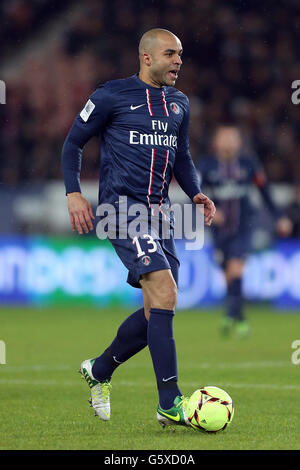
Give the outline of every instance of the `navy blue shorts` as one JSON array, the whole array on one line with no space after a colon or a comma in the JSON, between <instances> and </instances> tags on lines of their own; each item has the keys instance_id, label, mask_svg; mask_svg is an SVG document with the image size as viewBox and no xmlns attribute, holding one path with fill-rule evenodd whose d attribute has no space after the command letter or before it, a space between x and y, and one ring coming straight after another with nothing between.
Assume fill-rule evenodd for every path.
<instances>
[{"instance_id":1,"label":"navy blue shorts","mask_svg":"<svg viewBox=\"0 0 300 470\"><path fill-rule=\"evenodd\" d=\"M177 285L178 285L178 272L180 264L177 255L173 235L173 231L170 232L170 238L165 238L155 237L150 235L151 231L149 229L149 233L142 233L139 237L122 239L118 238L114 239L109 239L122 262L128 270L127 282L132 286L137 288L141 288L139 281L141 275L151 272L161 270L170 269Z\"/></svg>"},{"instance_id":2,"label":"navy blue shorts","mask_svg":"<svg viewBox=\"0 0 300 470\"><path fill-rule=\"evenodd\" d=\"M231 259L235 258L243 260L248 256L251 251L251 240L252 234L250 230L248 233L245 232L223 238L219 237L215 239L216 256L219 263L225 267L226 263Z\"/></svg>"}]
</instances>

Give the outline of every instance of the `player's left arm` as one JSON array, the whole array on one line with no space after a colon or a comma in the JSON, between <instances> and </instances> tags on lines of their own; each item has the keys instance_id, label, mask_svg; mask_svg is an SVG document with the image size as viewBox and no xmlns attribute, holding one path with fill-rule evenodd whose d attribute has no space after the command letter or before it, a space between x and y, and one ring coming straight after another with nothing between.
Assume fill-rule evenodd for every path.
<instances>
[{"instance_id":1,"label":"player's left arm","mask_svg":"<svg viewBox=\"0 0 300 470\"><path fill-rule=\"evenodd\" d=\"M210 226L216 211L214 203L205 195L201 191L198 174L191 156L189 148L189 139L188 135L189 121L189 105L187 101L187 105L184 111L184 116L180 128L178 139L178 145L173 172L176 179L182 189L189 197L193 201L195 205L199 205L200 210L203 209L205 224Z\"/></svg>"},{"instance_id":2,"label":"player's left arm","mask_svg":"<svg viewBox=\"0 0 300 470\"><path fill-rule=\"evenodd\" d=\"M255 185L259 190L262 197L270 212L276 221L276 230L278 234L282 237L288 237L292 231L293 225L290 219L285 215L281 209L277 207L272 198L270 192L270 190L265 173L262 167L258 161L255 158L253 161L253 172L254 174L253 181Z\"/></svg>"}]
</instances>

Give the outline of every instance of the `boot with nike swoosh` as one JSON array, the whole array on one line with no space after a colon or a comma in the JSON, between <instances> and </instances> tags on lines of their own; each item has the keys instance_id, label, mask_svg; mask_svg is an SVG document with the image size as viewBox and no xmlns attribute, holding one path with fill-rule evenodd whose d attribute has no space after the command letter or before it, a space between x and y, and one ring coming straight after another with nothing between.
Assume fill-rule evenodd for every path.
<instances>
[{"instance_id":1,"label":"boot with nike swoosh","mask_svg":"<svg viewBox=\"0 0 300 470\"><path fill-rule=\"evenodd\" d=\"M167 410L162 409L158 404L157 413L157 419L159 423L163 427L173 425L179 425L190 426L187 416L186 409L187 403L190 398L182 396L177 396L174 401L174 406Z\"/></svg>"}]
</instances>

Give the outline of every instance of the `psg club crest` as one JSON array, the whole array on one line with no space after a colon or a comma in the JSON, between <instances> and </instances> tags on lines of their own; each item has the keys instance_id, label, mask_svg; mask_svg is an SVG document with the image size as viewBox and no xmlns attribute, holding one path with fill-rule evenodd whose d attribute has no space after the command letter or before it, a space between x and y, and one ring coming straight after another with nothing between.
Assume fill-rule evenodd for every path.
<instances>
[{"instance_id":1,"label":"psg club crest","mask_svg":"<svg viewBox=\"0 0 300 470\"><path fill-rule=\"evenodd\" d=\"M176 104L178 103L173 102L170 104L170 108L172 112L178 115L180 113L180 109L178 105Z\"/></svg>"},{"instance_id":2,"label":"psg club crest","mask_svg":"<svg viewBox=\"0 0 300 470\"><path fill-rule=\"evenodd\" d=\"M147 255L145 255L141 260L144 265L146 266L150 265L151 262L151 258Z\"/></svg>"}]
</instances>

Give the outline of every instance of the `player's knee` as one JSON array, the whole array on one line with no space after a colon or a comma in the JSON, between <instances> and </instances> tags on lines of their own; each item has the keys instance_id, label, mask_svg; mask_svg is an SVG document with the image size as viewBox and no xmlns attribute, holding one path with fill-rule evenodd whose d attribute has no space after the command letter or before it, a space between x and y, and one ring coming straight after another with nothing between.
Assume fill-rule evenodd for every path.
<instances>
[{"instance_id":1,"label":"player's knee","mask_svg":"<svg viewBox=\"0 0 300 470\"><path fill-rule=\"evenodd\" d=\"M226 268L226 278L227 282L230 282L235 279L238 278L242 277L244 268L244 261L239 259L235 259L230 262L229 262Z\"/></svg>"},{"instance_id":2,"label":"player's knee","mask_svg":"<svg viewBox=\"0 0 300 470\"><path fill-rule=\"evenodd\" d=\"M177 301L177 286L173 277L168 271L160 272L154 272L149 275L144 277L141 282L143 290L144 298L144 306L145 304L145 300L149 308L175 309Z\"/></svg>"},{"instance_id":3,"label":"player's knee","mask_svg":"<svg viewBox=\"0 0 300 470\"><path fill-rule=\"evenodd\" d=\"M153 307L169 309L175 309L175 308L177 301L177 287L175 283L176 282L168 282L161 286L158 286L156 293L156 294L152 300L151 305Z\"/></svg>"}]
</instances>

